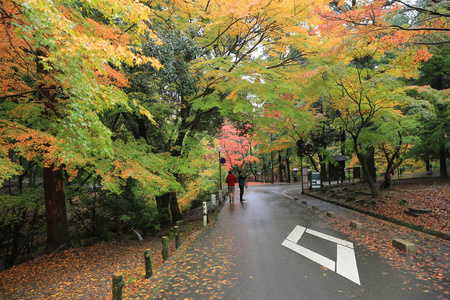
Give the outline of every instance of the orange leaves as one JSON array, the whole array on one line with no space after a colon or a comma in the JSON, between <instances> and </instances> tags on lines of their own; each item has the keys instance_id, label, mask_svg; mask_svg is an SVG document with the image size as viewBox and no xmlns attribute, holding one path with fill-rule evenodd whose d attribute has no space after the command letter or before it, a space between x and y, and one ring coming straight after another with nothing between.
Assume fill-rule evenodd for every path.
<instances>
[{"instance_id":1,"label":"orange leaves","mask_svg":"<svg viewBox=\"0 0 450 300\"><path fill-rule=\"evenodd\" d=\"M49 165L55 161L57 155L58 149L56 145L56 139L52 136L44 132L39 131L26 128L15 123L4 120L0 121L0 136L2 136L1 145L4 150L13 150L19 153L29 161L41 158Z\"/></svg>"},{"instance_id":2,"label":"orange leaves","mask_svg":"<svg viewBox=\"0 0 450 300\"><path fill-rule=\"evenodd\" d=\"M12 1L1 1L0 6L1 6L0 15L2 21L0 25L0 95L2 96L30 92L30 87L21 79L22 73L32 77L32 74L35 70L27 64L30 64L33 58L26 50L28 46L25 40L15 35L15 29L14 22L21 22L21 16L19 7Z\"/></svg>"},{"instance_id":3,"label":"orange leaves","mask_svg":"<svg viewBox=\"0 0 450 300\"><path fill-rule=\"evenodd\" d=\"M106 85L109 84L113 84L121 88L129 86L129 82L125 75L125 74L122 73L112 68L107 64L104 65L106 73L106 76L102 76L100 72L96 72L97 75L98 73L99 78L99 82Z\"/></svg>"},{"instance_id":4,"label":"orange leaves","mask_svg":"<svg viewBox=\"0 0 450 300\"><path fill-rule=\"evenodd\" d=\"M139 241L123 241L99 244L83 248L75 248L50 256L41 256L32 261L16 266L1 273L2 279L2 288L0 292L0 298L31 299L111 299L111 279L113 273L119 271L124 274L126 285L124 289L124 295L137 293L139 286L147 282L144 278L144 267L143 252L149 248L152 252L153 266L155 271L162 265L161 244L160 237ZM174 241L169 241L169 250L172 254L175 249ZM145 299L144 295L138 299Z\"/></svg>"},{"instance_id":5,"label":"orange leaves","mask_svg":"<svg viewBox=\"0 0 450 300\"><path fill-rule=\"evenodd\" d=\"M0 96L14 101L10 103L1 102L5 117L11 120L0 123L2 134L2 151L13 150L26 159L40 161L46 164L64 165L74 176L76 167L94 165L100 161L111 157L111 144L110 133L100 120L100 113L119 104L129 109L128 99L121 89L128 86L128 79L120 70L123 63L133 64L150 63L157 69L161 67L159 61L141 55L137 45L131 45L139 36L130 34L148 29L146 23L152 10L138 1L130 0L113 1L109 0L80 1L42 1L20 0L1 2L0 47ZM123 166L124 170L108 170L103 173L118 176L145 176L154 181L153 175L128 158ZM6 158L0 162L3 167L12 165ZM152 37L156 37L150 30L146 33ZM146 116L151 117L147 111L141 110Z\"/></svg>"},{"instance_id":6,"label":"orange leaves","mask_svg":"<svg viewBox=\"0 0 450 300\"><path fill-rule=\"evenodd\" d=\"M424 32L417 30L398 30L390 21L394 15L402 9L401 5L394 4L386 7L386 2L377 0L366 4L360 3L352 7L345 7L339 13L335 12L331 12L323 15L323 23L317 28L317 32L322 36L327 44L325 54L331 57L335 56L337 60L342 59L346 56L350 58L360 55L364 52L377 59L381 57L387 52L397 51L406 47L414 41L418 35L422 35ZM405 71L417 69L417 64L409 64L405 62L404 68L394 76L401 76ZM426 59L427 54L419 49L421 59Z\"/></svg>"}]
</instances>

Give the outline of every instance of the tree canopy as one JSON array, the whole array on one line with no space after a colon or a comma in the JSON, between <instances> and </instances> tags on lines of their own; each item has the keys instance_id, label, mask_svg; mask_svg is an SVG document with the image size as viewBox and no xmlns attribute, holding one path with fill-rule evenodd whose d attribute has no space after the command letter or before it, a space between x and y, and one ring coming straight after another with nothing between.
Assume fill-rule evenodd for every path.
<instances>
[{"instance_id":1,"label":"tree canopy","mask_svg":"<svg viewBox=\"0 0 450 300\"><path fill-rule=\"evenodd\" d=\"M39 169L47 205L59 203L56 207L47 206L47 220L51 252L68 243L65 202L75 206L77 189L100 187L116 195L132 192L130 210L147 205L155 208L161 225L183 218L179 203L186 207L217 187L220 176L213 168L219 143L230 162L229 168L257 167L259 154L277 151L279 155L279 169L288 168L291 150L299 139L315 145L318 156L310 155L312 165L323 164L336 154L355 155L375 198L380 193L370 170L375 149L385 155L385 173L389 174L399 167L407 152L417 157L440 158L440 169L445 169L449 155L448 132L448 15L445 1L418 1L414 4L401 1L230 1L145 1L10 0L1 2L0 47L0 182L17 181L22 194L22 182L27 174L36 187L35 174ZM66 201L64 186L74 185L75 194Z\"/></svg>"}]
</instances>

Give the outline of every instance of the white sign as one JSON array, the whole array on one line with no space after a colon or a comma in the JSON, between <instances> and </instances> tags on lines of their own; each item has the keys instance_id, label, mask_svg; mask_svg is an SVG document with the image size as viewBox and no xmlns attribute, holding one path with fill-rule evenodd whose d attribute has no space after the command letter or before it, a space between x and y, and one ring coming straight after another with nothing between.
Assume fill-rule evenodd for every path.
<instances>
[{"instance_id":1,"label":"white sign","mask_svg":"<svg viewBox=\"0 0 450 300\"><path fill-rule=\"evenodd\" d=\"M353 243L340 239L297 225L294 229L283 242L282 245L315 262L323 266L360 285L359 273L357 268L356 259L353 247ZM305 232L328 241L335 243L337 246L337 258L336 262L297 244Z\"/></svg>"}]
</instances>

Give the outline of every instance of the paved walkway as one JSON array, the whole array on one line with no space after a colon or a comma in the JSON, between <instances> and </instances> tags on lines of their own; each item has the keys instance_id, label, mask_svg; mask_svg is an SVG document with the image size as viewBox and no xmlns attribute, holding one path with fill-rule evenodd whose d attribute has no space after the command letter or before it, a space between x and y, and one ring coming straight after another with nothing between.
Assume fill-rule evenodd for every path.
<instances>
[{"instance_id":1,"label":"paved walkway","mask_svg":"<svg viewBox=\"0 0 450 300\"><path fill-rule=\"evenodd\" d=\"M410 300L447 299L450 285L448 280L450 243L446 241L339 207L329 203L301 195L296 185L265 185L249 187L245 202L225 203L218 216L218 220L199 234L170 260L134 294L134 299L323 299L406 299ZM360 282L350 280L335 270L331 270L281 244L298 225L336 238L348 241L354 245ZM339 261L339 255L335 252L336 244L306 236L297 243L333 261ZM393 237L406 237L418 245L418 252L414 255L407 255L391 246ZM351 220L363 223L363 230L355 230L347 226ZM336 213L332 218L325 216L330 209Z\"/></svg>"}]
</instances>

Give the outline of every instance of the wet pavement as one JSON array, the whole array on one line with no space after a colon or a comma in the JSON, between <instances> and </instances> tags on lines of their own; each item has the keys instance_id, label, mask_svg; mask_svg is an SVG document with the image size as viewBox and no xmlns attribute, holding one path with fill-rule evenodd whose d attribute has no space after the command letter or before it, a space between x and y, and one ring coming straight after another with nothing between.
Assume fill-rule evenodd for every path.
<instances>
[{"instance_id":1,"label":"wet pavement","mask_svg":"<svg viewBox=\"0 0 450 300\"><path fill-rule=\"evenodd\" d=\"M195 238L187 243L135 293L134 299L350 299L449 299L450 242L393 224L322 201L299 194L298 185L274 185L250 186L246 192L244 202L224 203L215 222L197 234ZM401 238L413 242L417 248L416 254L407 254L391 246L392 238ZM360 222L364 227L358 230L348 226L351 221ZM331 217L326 215L327 210L335 214Z\"/></svg>"}]
</instances>

